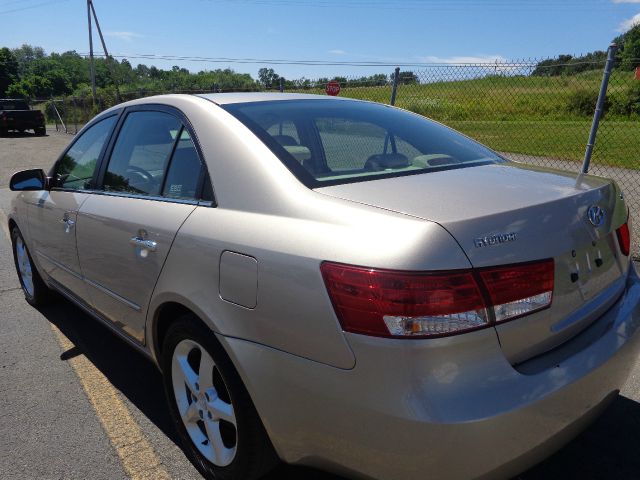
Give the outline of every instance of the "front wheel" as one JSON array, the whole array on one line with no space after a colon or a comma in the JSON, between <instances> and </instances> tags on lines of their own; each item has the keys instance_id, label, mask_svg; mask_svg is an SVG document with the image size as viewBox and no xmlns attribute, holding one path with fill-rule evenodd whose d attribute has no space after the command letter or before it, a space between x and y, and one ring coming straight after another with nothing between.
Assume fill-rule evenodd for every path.
<instances>
[{"instance_id":1,"label":"front wheel","mask_svg":"<svg viewBox=\"0 0 640 480\"><path fill-rule=\"evenodd\" d=\"M43 136L46 135L46 128L44 127L41 127L34 129L35 134L39 136Z\"/></svg>"},{"instance_id":2,"label":"front wheel","mask_svg":"<svg viewBox=\"0 0 640 480\"><path fill-rule=\"evenodd\" d=\"M23 292L28 303L34 306L40 306L46 303L50 298L51 292L42 279L34 265L30 254L18 227L14 227L11 232L14 260L16 269Z\"/></svg>"},{"instance_id":3,"label":"front wheel","mask_svg":"<svg viewBox=\"0 0 640 480\"><path fill-rule=\"evenodd\" d=\"M191 461L205 478L227 480L253 480L259 478L273 468L279 462L253 404L233 365L211 331L202 325L196 317L188 314L175 322L167 331L162 351L162 366L165 390L172 418Z\"/></svg>"}]
</instances>

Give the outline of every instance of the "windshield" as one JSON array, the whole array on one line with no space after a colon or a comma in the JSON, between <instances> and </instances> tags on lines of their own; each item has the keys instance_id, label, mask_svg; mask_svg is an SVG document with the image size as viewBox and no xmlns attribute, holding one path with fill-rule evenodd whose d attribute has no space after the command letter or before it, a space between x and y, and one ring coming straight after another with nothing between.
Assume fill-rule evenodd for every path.
<instances>
[{"instance_id":1,"label":"windshield","mask_svg":"<svg viewBox=\"0 0 640 480\"><path fill-rule=\"evenodd\" d=\"M0 110L28 110L29 108L27 103L23 101L19 100L4 100L0 102Z\"/></svg>"},{"instance_id":2,"label":"windshield","mask_svg":"<svg viewBox=\"0 0 640 480\"><path fill-rule=\"evenodd\" d=\"M311 188L389 177L416 174L502 162L499 156L487 148L453 130L415 114L376 103L328 100L290 100L231 104L222 106L241 121L269 147L273 152L303 183Z\"/></svg>"}]
</instances>

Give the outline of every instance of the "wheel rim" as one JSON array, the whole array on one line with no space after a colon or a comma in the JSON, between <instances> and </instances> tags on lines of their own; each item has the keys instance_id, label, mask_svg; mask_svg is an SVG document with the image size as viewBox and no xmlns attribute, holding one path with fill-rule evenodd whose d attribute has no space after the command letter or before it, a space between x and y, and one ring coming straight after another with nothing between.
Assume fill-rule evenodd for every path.
<instances>
[{"instance_id":1,"label":"wheel rim","mask_svg":"<svg viewBox=\"0 0 640 480\"><path fill-rule=\"evenodd\" d=\"M237 426L235 413L228 390L216 365L206 349L193 340L182 340L175 348L172 360L172 382L174 395L179 413L186 430L193 444L206 459L215 465L221 467L229 465L235 457L237 449Z\"/></svg>"},{"instance_id":2,"label":"wheel rim","mask_svg":"<svg viewBox=\"0 0 640 480\"><path fill-rule=\"evenodd\" d=\"M34 288L32 267L27 250L22 238L18 237L16 241L16 254L19 274L22 286L27 295L31 297L34 295Z\"/></svg>"}]
</instances>

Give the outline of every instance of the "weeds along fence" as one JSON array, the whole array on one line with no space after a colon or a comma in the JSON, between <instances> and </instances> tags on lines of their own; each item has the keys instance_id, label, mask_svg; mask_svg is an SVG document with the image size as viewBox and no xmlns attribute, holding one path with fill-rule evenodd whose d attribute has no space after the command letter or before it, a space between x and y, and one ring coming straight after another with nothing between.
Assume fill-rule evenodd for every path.
<instances>
[{"instance_id":1,"label":"weeds along fence","mask_svg":"<svg viewBox=\"0 0 640 480\"><path fill-rule=\"evenodd\" d=\"M340 96L389 104L395 88L395 105L443 123L487 145L509 159L535 165L573 171L580 171L603 75L605 60L565 64L535 60L529 61L429 65L418 68L395 69L385 74L363 77L334 77L340 85ZM640 237L640 82L634 72L615 67L612 72L589 173L614 178L623 188L632 216L637 255L637 242ZM115 98L98 98L95 105L91 98L70 98L44 101L48 118L60 128L62 121L68 133L76 133L84 123L100 111L117 103ZM324 94L328 79L311 80L303 79L295 81L288 80L270 89L289 92ZM121 94L121 101L162 93L205 93L204 89L168 92L132 91ZM238 91L232 88L214 86L208 92ZM262 86L256 85L256 90L269 90Z\"/></svg>"}]
</instances>

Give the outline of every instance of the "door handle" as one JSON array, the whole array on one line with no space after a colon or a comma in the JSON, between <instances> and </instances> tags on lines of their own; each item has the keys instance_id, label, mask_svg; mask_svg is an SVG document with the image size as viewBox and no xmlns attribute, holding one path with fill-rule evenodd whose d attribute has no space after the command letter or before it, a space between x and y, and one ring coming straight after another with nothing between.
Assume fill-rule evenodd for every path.
<instances>
[{"instance_id":1,"label":"door handle","mask_svg":"<svg viewBox=\"0 0 640 480\"><path fill-rule=\"evenodd\" d=\"M152 240L146 240L138 236L135 236L130 239L130 244L150 251L156 251L157 247L157 242Z\"/></svg>"},{"instance_id":2,"label":"door handle","mask_svg":"<svg viewBox=\"0 0 640 480\"><path fill-rule=\"evenodd\" d=\"M72 227L73 228L74 227L76 222L70 218L69 214L68 212L63 215L63 218L59 221L64 224L65 232L66 233L70 233Z\"/></svg>"}]
</instances>

